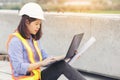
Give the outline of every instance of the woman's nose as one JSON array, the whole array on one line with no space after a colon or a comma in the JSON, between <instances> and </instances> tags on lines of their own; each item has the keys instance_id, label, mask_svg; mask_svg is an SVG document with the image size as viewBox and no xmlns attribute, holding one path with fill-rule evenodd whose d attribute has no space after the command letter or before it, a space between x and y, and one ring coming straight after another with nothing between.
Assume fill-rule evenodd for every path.
<instances>
[{"instance_id":1,"label":"woman's nose","mask_svg":"<svg viewBox=\"0 0 120 80\"><path fill-rule=\"evenodd\" d=\"M40 27L40 25L38 25L37 28L38 30Z\"/></svg>"}]
</instances>

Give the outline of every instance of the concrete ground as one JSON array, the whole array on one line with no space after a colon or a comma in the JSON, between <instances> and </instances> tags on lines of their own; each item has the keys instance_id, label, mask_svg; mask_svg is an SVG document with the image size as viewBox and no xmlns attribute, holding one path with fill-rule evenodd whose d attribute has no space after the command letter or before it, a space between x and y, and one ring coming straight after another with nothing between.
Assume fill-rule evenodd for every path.
<instances>
[{"instance_id":1,"label":"concrete ground","mask_svg":"<svg viewBox=\"0 0 120 80\"><path fill-rule=\"evenodd\" d=\"M10 65L8 61L0 61L0 80L11 80L11 74ZM116 80L118 79L114 79L102 76L88 73L84 72L82 72L80 71L87 80ZM66 79L64 75L61 75L59 79L57 80L68 80L67 77Z\"/></svg>"}]
</instances>

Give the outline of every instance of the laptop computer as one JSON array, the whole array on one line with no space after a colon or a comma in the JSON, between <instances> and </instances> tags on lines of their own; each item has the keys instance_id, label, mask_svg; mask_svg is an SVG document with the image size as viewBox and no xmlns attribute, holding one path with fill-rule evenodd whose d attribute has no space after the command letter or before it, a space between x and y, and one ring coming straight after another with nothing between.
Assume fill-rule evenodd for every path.
<instances>
[{"instance_id":1,"label":"laptop computer","mask_svg":"<svg viewBox=\"0 0 120 80\"><path fill-rule=\"evenodd\" d=\"M83 37L84 33L82 33L78 34L74 35L74 36L71 43L67 53L64 59L72 59L75 55L75 53L78 48Z\"/></svg>"},{"instance_id":2,"label":"laptop computer","mask_svg":"<svg viewBox=\"0 0 120 80\"><path fill-rule=\"evenodd\" d=\"M50 66L50 65L59 61L69 59L68 64L70 60L71 62L71 60L75 55L75 53L78 48L83 37L84 33L82 33L78 34L74 35L74 36L71 43L67 53L65 57L65 58L55 61L54 61L47 65L45 66Z\"/></svg>"}]
</instances>

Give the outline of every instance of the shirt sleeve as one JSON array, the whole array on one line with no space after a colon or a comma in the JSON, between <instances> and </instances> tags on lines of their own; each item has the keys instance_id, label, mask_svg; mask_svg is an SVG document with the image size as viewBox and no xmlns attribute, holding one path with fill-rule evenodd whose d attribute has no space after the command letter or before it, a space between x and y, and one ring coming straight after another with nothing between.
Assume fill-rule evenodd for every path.
<instances>
[{"instance_id":1,"label":"shirt sleeve","mask_svg":"<svg viewBox=\"0 0 120 80\"><path fill-rule=\"evenodd\" d=\"M49 57L49 56L46 51L45 51L41 45L40 41L38 41L39 47L41 51L43 60Z\"/></svg>"},{"instance_id":2,"label":"shirt sleeve","mask_svg":"<svg viewBox=\"0 0 120 80\"><path fill-rule=\"evenodd\" d=\"M9 45L8 52L10 59L13 69L14 73L20 74L21 75L25 75L26 74L28 69L29 63L25 63L23 57L23 47L22 43L17 37L13 37L11 40L11 41Z\"/></svg>"}]
</instances>

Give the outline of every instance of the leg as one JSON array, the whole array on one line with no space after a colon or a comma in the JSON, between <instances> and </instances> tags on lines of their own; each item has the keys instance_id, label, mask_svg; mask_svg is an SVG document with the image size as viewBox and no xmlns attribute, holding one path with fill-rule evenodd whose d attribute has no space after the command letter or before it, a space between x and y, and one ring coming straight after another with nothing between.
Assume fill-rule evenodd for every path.
<instances>
[{"instance_id":1,"label":"leg","mask_svg":"<svg viewBox=\"0 0 120 80\"><path fill-rule=\"evenodd\" d=\"M42 80L57 80L60 75L63 74L70 80L87 80L83 77L82 76L77 70L73 68L68 64L64 61L60 61L58 62L57 62L53 64L46 69L42 71Z\"/></svg>"},{"instance_id":2,"label":"leg","mask_svg":"<svg viewBox=\"0 0 120 80\"><path fill-rule=\"evenodd\" d=\"M56 66L57 63L60 63L58 62L56 62L54 63L45 69L41 72L41 76L42 80L57 80L58 78L62 73Z\"/></svg>"},{"instance_id":3,"label":"leg","mask_svg":"<svg viewBox=\"0 0 120 80\"><path fill-rule=\"evenodd\" d=\"M62 73L70 80L86 80L82 75L82 74L72 67L67 63L64 61L60 62L63 64L59 65L58 63L58 66L62 66L60 68L61 71L64 71Z\"/></svg>"}]
</instances>

